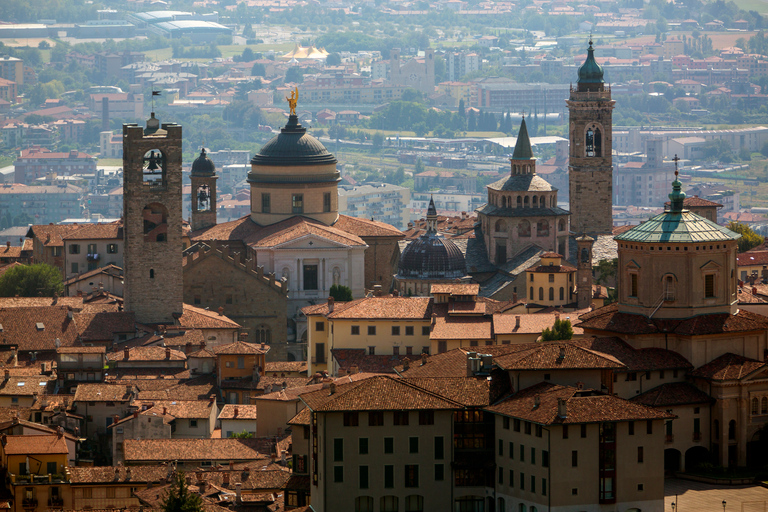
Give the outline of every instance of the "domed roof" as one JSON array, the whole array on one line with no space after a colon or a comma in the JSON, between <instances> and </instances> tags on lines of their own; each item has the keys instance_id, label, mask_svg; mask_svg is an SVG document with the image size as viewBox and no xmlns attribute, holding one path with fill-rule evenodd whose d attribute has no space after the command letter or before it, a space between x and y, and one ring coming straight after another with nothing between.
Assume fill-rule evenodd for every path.
<instances>
[{"instance_id":1,"label":"domed roof","mask_svg":"<svg viewBox=\"0 0 768 512\"><path fill-rule=\"evenodd\" d=\"M281 133L266 143L251 161L252 164L262 166L308 166L336 164L338 160L324 146L319 140L307 133L305 128L299 124L297 116L291 115L285 127L281 129Z\"/></svg>"},{"instance_id":2,"label":"domed roof","mask_svg":"<svg viewBox=\"0 0 768 512\"><path fill-rule=\"evenodd\" d=\"M191 169L191 174L194 176L211 176L215 174L215 165L209 157L207 156L205 148L202 148L201 152L198 158L194 160Z\"/></svg>"},{"instance_id":3,"label":"domed roof","mask_svg":"<svg viewBox=\"0 0 768 512\"><path fill-rule=\"evenodd\" d=\"M504 191L534 191L538 192L549 191L557 191L553 186L544 179L535 174L521 174L517 175L512 175L497 181L487 186L490 190Z\"/></svg>"},{"instance_id":4,"label":"domed roof","mask_svg":"<svg viewBox=\"0 0 768 512\"><path fill-rule=\"evenodd\" d=\"M432 232L429 232L408 244L401 255L398 267L398 278L434 279L452 279L464 277L466 273L466 265L464 255L454 242Z\"/></svg>"},{"instance_id":5,"label":"domed roof","mask_svg":"<svg viewBox=\"0 0 768 512\"><path fill-rule=\"evenodd\" d=\"M603 78L604 74L603 69L596 61L594 57L594 50L592 45L592 41L590 38L587 58L579 69L577 82L581 84L589 84L602 83L604 82Z\"/></svg>"}]
</instances>

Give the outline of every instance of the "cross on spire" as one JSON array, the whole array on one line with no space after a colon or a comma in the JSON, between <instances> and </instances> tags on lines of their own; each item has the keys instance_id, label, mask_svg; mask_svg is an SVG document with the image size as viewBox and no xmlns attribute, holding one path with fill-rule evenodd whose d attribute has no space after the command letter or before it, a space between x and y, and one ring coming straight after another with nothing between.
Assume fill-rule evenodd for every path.
<instances>
[{"instance_id":1,"label":"cross on spire","mask_svg":"<svg viewBox=\"0 0 768 512\"><path fill-rule=\"evenodd\" d=\"M678 167L679 158L677 154L676 153L673 159L675 166L675 176L677 180L679 174Z\"/></svg>"}]
</instances>

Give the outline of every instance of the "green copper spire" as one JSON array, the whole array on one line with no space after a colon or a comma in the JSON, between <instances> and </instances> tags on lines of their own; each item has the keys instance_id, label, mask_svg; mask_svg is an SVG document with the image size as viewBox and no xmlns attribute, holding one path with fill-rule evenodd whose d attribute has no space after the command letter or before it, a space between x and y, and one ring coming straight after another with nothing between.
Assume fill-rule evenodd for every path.
<instances>
[{"instance_id":1,"label":"green copper spire","mask_svg":"<svg viewBox=\"0 0 768 512\"><path fill-rule=\"evenodd\" d=\"M529 160L533 159L533 155L531 147L530 139L528 134L524 116L523 115L515 147L512 158L514 160Z\"/></svg>"},{"instance_id":2,"label":"green copper spire","mask_svg":"<svg viewBox=\"0 0 768 512\"><path fill-rule=\"evenodd\" d=\"M594 52L592 39L590 35L588 54L587 58L579 70L577 83L582 84L586 84L603 83L603 69L596 61L594 57Z\"/></svg>"},{"instance_id":3,"label":"green copper spire","mask_svg":"<svg viewBox=\"0 0 768 512\"><path fill-rule=\"evenodd\" d=\"M682 190L682 184L679 180L678 163L679 159L676 154L674 158L675 166L675 181L672 183L673 187L673 191L668 196L671 201L669 212L672 213L679 213L683 211L683 205L686 195Z\"/></svg>"}]
</instances>

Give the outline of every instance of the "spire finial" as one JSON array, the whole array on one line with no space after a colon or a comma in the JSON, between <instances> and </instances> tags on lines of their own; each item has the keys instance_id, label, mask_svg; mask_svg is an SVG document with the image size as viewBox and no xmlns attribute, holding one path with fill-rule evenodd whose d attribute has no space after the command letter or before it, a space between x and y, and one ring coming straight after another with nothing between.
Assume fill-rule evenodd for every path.
<instances>
[{"instance_id":1,"label":"spire finial","mask_svg":"<svg viewBox=\"0 0 768 512\"><path fill-rule=\"evenodd\" d=\"M674 213L681 213L683 210L683 205L686 195L682 190L682 184L679 180L678 162L680 160L676 154L673 160L675 163L675 179L672 184L673 186L673 191L668 196L671 201L670 209L669 212Z\"/></svg>"}]
</instances>

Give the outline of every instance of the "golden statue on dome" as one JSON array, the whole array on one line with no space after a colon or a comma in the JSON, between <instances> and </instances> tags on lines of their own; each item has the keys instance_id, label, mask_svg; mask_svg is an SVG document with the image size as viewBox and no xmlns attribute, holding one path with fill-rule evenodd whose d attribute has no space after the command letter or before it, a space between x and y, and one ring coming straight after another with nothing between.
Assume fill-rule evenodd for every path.
<instances>
[{"instance_id":1,"label":"golden statue on dome","mask_svg":"<svg viewBox=\"0 0 768 512\"><path fill-rule=\"evenodd\" d=\"M286 101L288 102L290 110L290 115L295 117L296 113L296 109L297 103L299 96L298 87L296 87L294 91L291 91L290 96L286 97Z\"/></svg>"}]
</instances>

